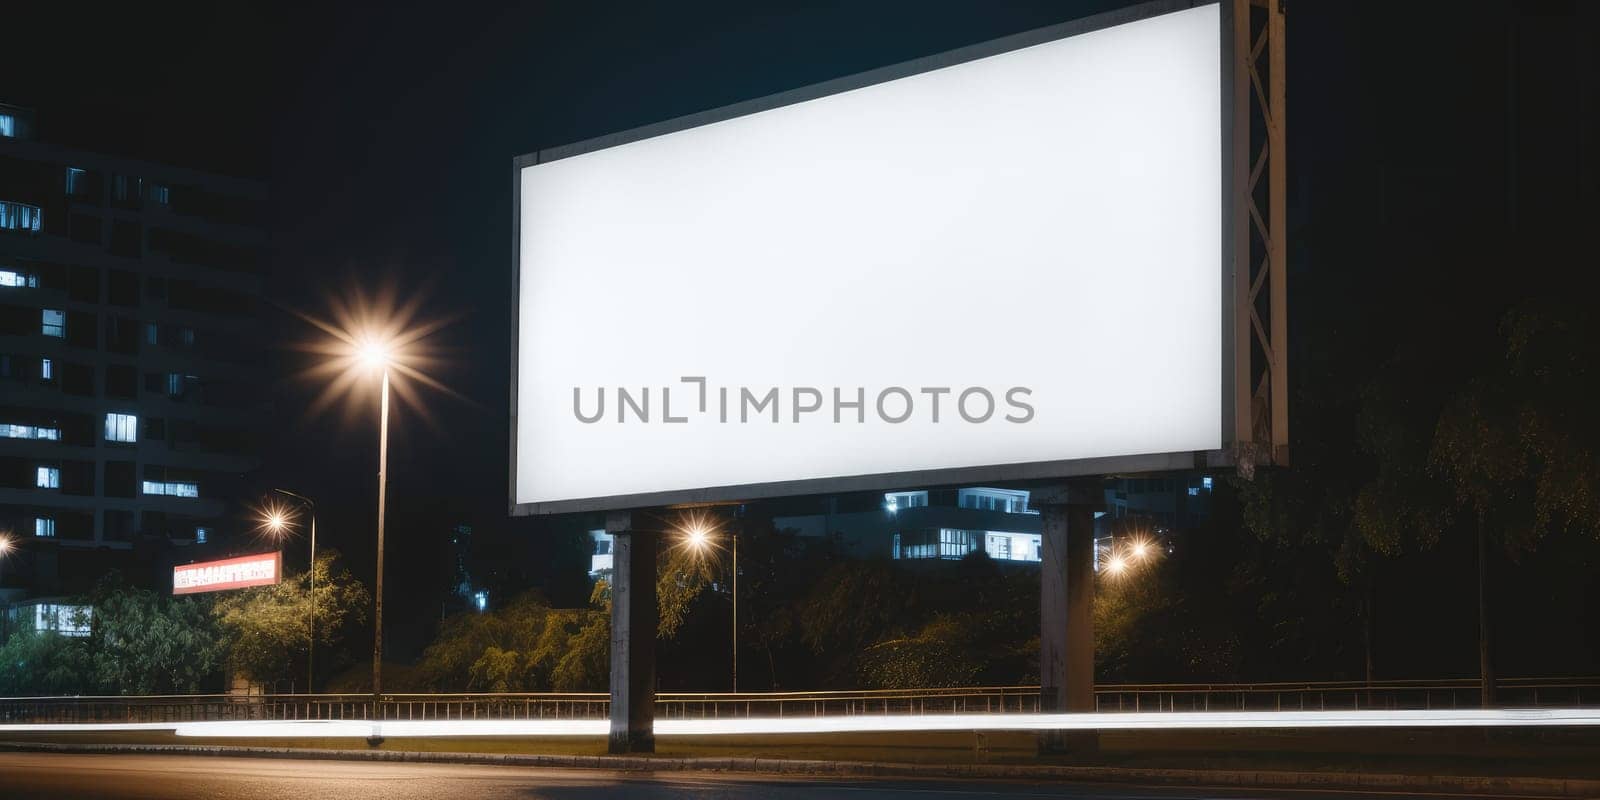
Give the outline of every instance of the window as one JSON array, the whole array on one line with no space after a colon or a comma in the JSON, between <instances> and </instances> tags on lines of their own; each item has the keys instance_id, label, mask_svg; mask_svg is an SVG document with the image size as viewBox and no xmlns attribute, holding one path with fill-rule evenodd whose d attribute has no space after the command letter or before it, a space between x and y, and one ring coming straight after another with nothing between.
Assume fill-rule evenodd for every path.
<instances>
[{"instance_id":1,"label":"window","mask_svg":"<svg viewBox=\"0 0 1600 800\"><path fill-rule=\"evenodd\" d=\"M157 323L152 322L148 322L144 324L145 336L145 343L153 345L159 344L159 327Z\"/></svg>"},{"instance_id":2,"label":"window","mask_svg":"<svg viewBox=\"0 0 1600 800\"><path fill-rule=\"evenodd\" d=\"M50 517L35 517L34 535L37 537L50 538L56 536L56 522L54 518Z\"/></svg>"},{"instance_id":3,"label":"window","mask_svg":"<svg viewBox=\"0 0 1600 800\"><path fill-rule=\"evenodd\" d=\"M190 498L198 498L198 485L192 482L170 481L151 481L147 480L142 482L142 492L146 495L159 495Z\"/></svg>"},{"instance_id":4,"label":"window","mask_svg":"<svg viewBox=\"0 0 1600 800\"><path fill-rule=\"evenodd\" d=\"M166 378L167 388L167 393L170 397L177 398L182 397L184 393L185 383L184 375L177 373L169 373Z\"/></svg>"},{"instance_id":5,"label":"window","mask_svg":"<svg viewBox=\"0 0 1600 800\"><path fill-rule=\"evenodd\" d=\"M0 201L0 229L27 231L37 233L41 227L41 211L39 207L21 203L5 201Z\"/></svg>"},{"instance_id":6,"label":"window","mask_svg":"<svg viewBox=\"0 0 1600 800\"><path fill-rule=\"evenodd\" d=\"M49 358L41 358L40 376L41 380L48 381L53 380L53 361Z\"/></svg>"},{"instance_id":7,"label":"window","mask_svg":"<svg viewBox=\"0 0 1600 800\"><path fill-rule=\"evenodd\" d=\"M0 438L56 440L60 440L60 430L56 428L6 423L0 423Z\"/></svg>"},{"instance_id":8,"label":"window","mask_svg":"<svg viewBox=\"0 0 1600 800\"><path fill-rule=\"evenodd\" d=\"M195 542L202 545L208 541L210 531L209 528L203 527L196 527L194 531L195 537Z\"/></svg>"},{"instance_id":9,"label":"window","mask_svg":"<svg viewBox=\"0 0 1600 800\"><path fill-rule=\"evenodd\" d=\"M958 559L963 557L968 553L976 549L977 545L975 538L966 531L951 529L940 529L939 557L947 559Z\"/></svg>"},{"instance_id":10,"label":"window","mask_svg":"<svg viewBox=\"0 0 1600 800\"><path fill-rule=\"evenodd\" d=\"M85 179L86 171L80 168L66 167L65 186L67 195L77 195L85 189Z\"/></svg>"},{"instance_id":11,"label":"window","mask_svg":"<svg viewBox=\"0 0 1600 800\"><path fill-rule=\"evenodd\" d=\"M41 331L43 335L59 338L64 338L66 333L66 322L65 311L45 308L41 310Z\"/></svg>"},{"instance_id":12,"label":"window","mask_svg":"<svg viewBox=\"0 0 1600 800\"><path fill-rule=\"evenodd\" d=\"M1202 487L1207 490L1211 490L1213 487L1213 478L1210 476L1204 476L1202 479Z\"/></svg>"},{"instance_id":13,"label":"window","mask_svg":"<svg viewBox=\"0 0 1600 800\"><path fill-rule=\"evenodd\" d=\"M105 419L105 440L113 442L136 442L138 434L138 416L130 414L107 413Z\"/></svg>"},{"instance_id":14,"label":"window","mask_svg":"<svg viewBox=\"0 0 1600 800\"><path fill-rule=\"evenodd\" d=\"M0 287L17 288L37 288L37 276L13 270L0 270Z\"/></svg>"},{"instance_id":15,"label":"window","mask_svg":"<svg viewBox=\"0 0 1600 800\"><path fill-rule=\"evenodd\" d=\"M1007 513L1038 513L1028 508L1029 493L1027 491L990 488L961 489L958 494L958 506L964 508L999 511Z\"/></svg>"},{"instance_id":16,"label":"window","mask_svg":"<svg viewBox=\"0 0 1600 800\"><path fill-rule=\"evenodd\" d=\"M14 115L0 113L0 137L13 138L16 134L16 124Z\"/></svg>"},{"instance_id":17,"label":"window","mask_svg":"<svg viewBox=\"0 0 1600 800\"><path fill-rule=\"evenodd\" d=\"M165 206L170 204L170 196L169 187L164 184L152 184L149 189L149 199L153 202L160 205Z\"/></svg>"},{"instance_id":18,"label":"window","mask_svg":"<svg viewBox=\"0 0 1600 800\"><path fill-rule=\"evenodd\" d=\"M926 507L928 503L928 493L924 491L885 493L885 507L889 512L894 513L902 509L917 507Z\"/></svg>"},{"instance_id":19,"label":"window","mask_svg":"<svg viewBox=\"0 0 1600 800\"><path fill-rule=\"evenodd\" d=\"M60 481L60 471L58 467L40 466L36 470L36 487L47 489L58 489Z\"/></svg>"},{"instance_id":20,"label":"window","mask_svg":"<svg viewBox=\"0 0 1600 800\"><path fill-rule=\"evenodd\" d=\"M143 182L142 178L123 175L116 175L113 179L113 199L120 202L135 202L143 195Z\"/></svg>"}]
</instances>

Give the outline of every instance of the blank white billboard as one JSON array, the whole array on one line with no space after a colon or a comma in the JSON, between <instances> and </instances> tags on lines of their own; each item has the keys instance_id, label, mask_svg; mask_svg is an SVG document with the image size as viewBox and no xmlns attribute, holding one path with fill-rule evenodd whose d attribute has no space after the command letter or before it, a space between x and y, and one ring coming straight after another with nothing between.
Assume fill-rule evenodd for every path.
<instances>
[{"instance_id":1,"label":"blank white billboard","mask_svg":"<svg viewBox=\"0 0 1600 800\"><path fill-rule=\"evenodd\" d=\"M950 477L963 480L1070 474L1075 461L1220 449L1223 435L1222 99L1219 7L1210 5L1133 21L869 85L618 144L519 159L513 501L522 512L729 499Z\"/></svg>"}]
</instances>

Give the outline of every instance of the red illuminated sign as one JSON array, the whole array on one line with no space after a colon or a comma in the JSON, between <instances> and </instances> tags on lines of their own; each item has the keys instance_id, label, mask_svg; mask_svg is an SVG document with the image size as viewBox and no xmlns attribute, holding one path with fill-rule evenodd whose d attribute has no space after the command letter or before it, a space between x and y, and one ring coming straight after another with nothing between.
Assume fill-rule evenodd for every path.
<instances>
[{"instance_id":1,"label":"red illuminated sign","mask_svg":"<svg viewBox=\"0 0 1600 800\"><path fill-rule=\"evenodd\" d=\"M281 553L274 552L243 556L222 560L175 566L173 576L173 595L181 595L277 584L281 579Z\"/></svg>"}]
</instances>

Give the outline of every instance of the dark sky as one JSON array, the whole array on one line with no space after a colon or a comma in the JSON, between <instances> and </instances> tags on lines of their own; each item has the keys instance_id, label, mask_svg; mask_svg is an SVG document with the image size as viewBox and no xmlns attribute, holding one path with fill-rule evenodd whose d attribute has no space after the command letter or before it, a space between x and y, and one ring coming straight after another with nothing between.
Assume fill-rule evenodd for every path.
<instances>
[{"instance_id":1,"label":"dark sky","mask_svg":"<svg viewBox=\"0 0 1600 800\"><path fill-rule=\"evenodd\" d=\"M459 318L436 339L450 361L437 375L466 399L429 396L437 426L423 425L411 409L397 411L392 446L391 586L419 583L390 613L418 613L437 573L445 527L458 520L506 528L511 157L1127 5L1120 2L856 0L806 3L429 3L284 5L280 3L30 4L6 12L9 35L0 99L37 107L44 138L268 180L274 253L269 295L279 306L319 312L330 294L354 285L428 292L426 314ZM1471 232L1493 228L1495 252L1507 252L1514 197L1527 197L1520 214L1552 229L1581 227L1577 187L1594 177L1594 9L1574 2L1390 3L1290 0L1289 88L1296 353L1309 374L1338 380L1335 350L1357 360L1373 353L1387 326L1416 323L1406 309L1439 290L1449 302L1503 304L1506 294L1481 287L1497 273L1480 263L1450 265ZM312 387L285 380L274 394L273 442L262 479L314 495L324 505L324 541L345 550L358 573L369 571L374 426L303 415ZM280 342L306 338L305 327L284 313L273 323ZM1357 323L1334 302L1358 299L1372 310Z\"/></svg>"}]
</instances>

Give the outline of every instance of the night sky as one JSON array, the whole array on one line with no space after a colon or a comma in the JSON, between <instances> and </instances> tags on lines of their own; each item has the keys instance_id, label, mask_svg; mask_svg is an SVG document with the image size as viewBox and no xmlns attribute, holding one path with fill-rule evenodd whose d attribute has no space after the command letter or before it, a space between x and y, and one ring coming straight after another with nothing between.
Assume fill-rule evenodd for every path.
<instances>
[{"instance_id":1,"label":"night sky","mask_svg":"<svg viewBox=\"0 0 1600 800\"><path fill-rule=\"evenodd\" d=\"M452 363L435 374L465 399L429 394L432 426L403 406L395 417L391 445L390 619L433 613L447 527L468 521L487 531L529 530L527 558L541 559L530 520L506 520L512 157L1128 5L1116 2L855 2L489 4L445 3L287 7L278 3L121 4L29 3L7 11L8 50L0 100L37 108L42 139L268 180L274 254L268 294L277 307L322 313L328 295L355 285L427 292L426 315L458 318L435 339ZM1495 311L1532 282L1586 280L1567 248L1582 219L1595 173L1594 7L1572 2L1402 4L1291 0L1288 11L1291 217L1291 314L1297 381L1340 381L1414 327L1442 327L1467 339L1491 333ZM260 479L314 496L323 505L322 542L345 551L356 574L369 574L376 433L371 414L349 425L337 413L309 419L303 411L316 387L291 381L299 356L286 349L276 355L273 432ZM1545 269L1517 278L1483 254L1539 254ZM273 322L280 343L306 339L310 331L290 314L277 312Z\"/></svg>"}]
</instances>

